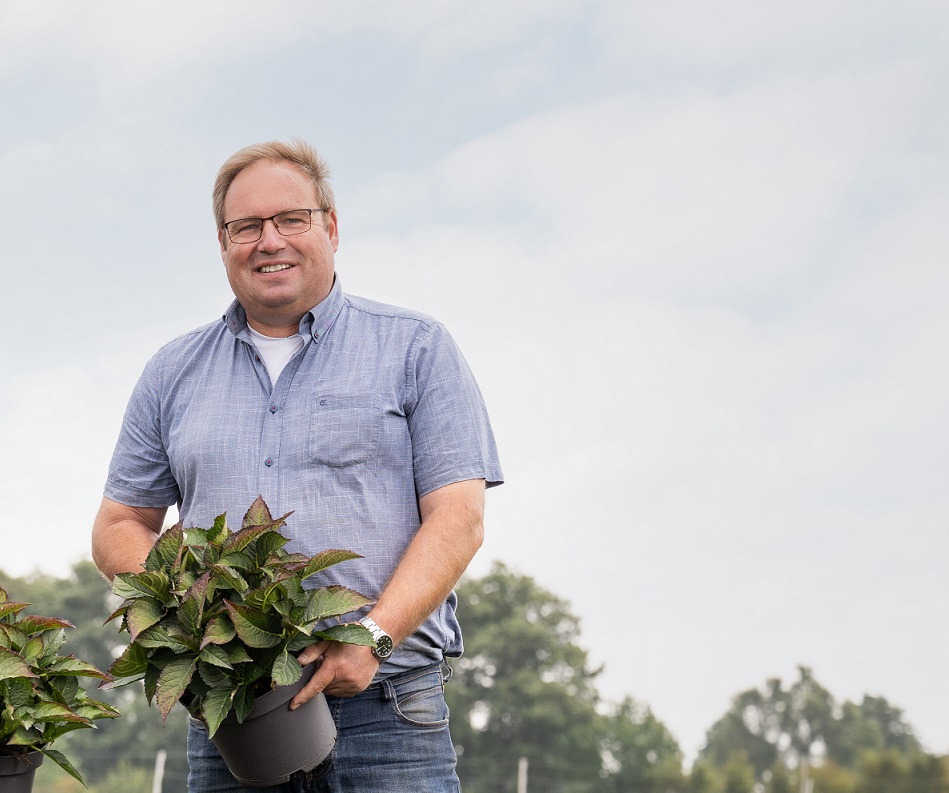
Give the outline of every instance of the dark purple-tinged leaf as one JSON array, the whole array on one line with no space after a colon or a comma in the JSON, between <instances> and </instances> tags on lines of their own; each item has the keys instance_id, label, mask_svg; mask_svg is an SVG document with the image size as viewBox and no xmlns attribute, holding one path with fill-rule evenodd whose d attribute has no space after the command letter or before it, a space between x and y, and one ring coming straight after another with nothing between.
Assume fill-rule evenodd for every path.
<instances>
[{"instance_id":1,"label":"dark purple-tinged leaf","mask_svg":"<svg viewBox=\"0 0 949 793\"><path fill-rule=\"evenodd\" d=\"M147 555L144 567L149 571L173 571L179 558L183 542L183 528L180 522L161 534Z\"/></svg>"},{"instance_id":2,"label":"dark purple-tinged leaf","mask_svg":"<svg viewBox=\"0 0 949 793\"><path fill-rule=\"evenodd\" d=\"M241 527L243 529L254 526L260 526L272 524L273 520L269 509L261 496L258 496L248 510L243 519Z\"/></svg>"},{"instance_id":3,"label":"dark purple-tinged leaf","mask_svg":"<svg viewBox=\"0 0 949 793\"><path fill-rule=\"evenodd\" d=\"M65 628L74 628L75 626L67 620L58 618L28 615L20 619L18 623L21 630L28 634L32 634L43 631Z\"/></svg>"},{"instance_id":4,"label":"dark purple-tinged leaf","mask_svg":"<svg viewBox=\"0 0 949 793\"><path fill-rule=\"evenodd\" d=\"M239 637L247 646L255 648L264 648L276 646L282 639L281 635L273 631L266 617L244 606L225 601L232 622Z\"/></svg>"},{"instance_id":5,"label":"dark purple-tinged leaf","mask_svg":"<svg viewBox=\"0 0 949 793\"><path fill-rule=\"evenodd\" d=\"M236 632L232 623L227 617L222 615L212 618L207 624L199 647L203 649L209 645L221 645L226 643L235 637Z\"/></svg>"},{"instance_id":6,"label":"dark purple-tinged leaf","mask_svg":"<svg viewBox=\"0 0 949 793\"><path fill-rule=\"evenodd\" d=\"M172 708L185 692L193 674L198 661L197 656L189 656L173 661L164 668L159 675L157 683L155 701L164 722Z\"/></svg>"}]
</instances>

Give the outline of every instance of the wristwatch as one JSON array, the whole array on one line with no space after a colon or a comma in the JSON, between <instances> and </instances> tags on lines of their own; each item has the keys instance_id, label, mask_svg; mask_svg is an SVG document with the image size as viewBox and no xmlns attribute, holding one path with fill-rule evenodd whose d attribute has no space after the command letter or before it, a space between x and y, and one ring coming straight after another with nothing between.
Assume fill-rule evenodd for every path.
<instances>
[{"instance_id":1,"label":"wristwatch","mask_svg":"<svg viewBox=\"0 0 949 793\"><path fill-rule=\"evenodd\" d=\"M393 639L377 624L370 617L366 616L359 620L359 623L370 631L376 644L372 651L377 658L384 661L390 657L394 648Z\"/></svg>"}]
</instances>

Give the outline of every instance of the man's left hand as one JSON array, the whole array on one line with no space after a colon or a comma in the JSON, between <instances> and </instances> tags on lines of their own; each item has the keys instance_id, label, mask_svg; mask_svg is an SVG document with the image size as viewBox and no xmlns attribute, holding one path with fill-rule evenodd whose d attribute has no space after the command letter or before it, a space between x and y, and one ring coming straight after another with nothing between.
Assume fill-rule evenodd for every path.
<instances>
[{"instance_id":1,"label":"man's left hand","mask_svg":"<svg viewBox=\"0 0 949 793\"><path fill-rule=\"evenodd\" d=\"M372 681L380 663L369 647L326 641L314 644L302 651L298 657L299 663L304 666L312 662L317 662L317 670L306 686L297 693L291 702L290 709L294 710L321 692L335 696L347 697L356 695L366 689Z\"/></svg>"}]
</instances>

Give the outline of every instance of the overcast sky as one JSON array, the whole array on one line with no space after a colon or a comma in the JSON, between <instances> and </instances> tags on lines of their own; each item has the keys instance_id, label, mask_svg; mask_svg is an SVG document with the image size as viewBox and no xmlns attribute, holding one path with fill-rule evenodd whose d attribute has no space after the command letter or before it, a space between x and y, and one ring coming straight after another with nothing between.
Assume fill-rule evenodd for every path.
<instances>
[{"instance_id":1,"label":"overcast sky","mask_svg":"<svg viewBox=\"0 0 949 793\"><path fill-rule=\"evenodd\" d=\"M881 694L903 709L930 751L949 752L949 447L949 47L949 6L940 2L667 2L532 0L353 2L5 2L0 6L0 215L5 227L1 330L7 355L0 384L0 484L4 507L3 571L62 573L88 553L88 536L126 399L147 358L169 338L221 315L230 299L209 210L211 182L222 160L246 143L298 135L313 141L331 163L341 219L337 271L347 291L425 311L447 323L477 374L493 418L508 482L488 495L487 540L471 571L481 575L497 558L572 602L607 697L647 701L692 757L735 693L806 664L839 699Z\"/></svg>"}]
</instances>

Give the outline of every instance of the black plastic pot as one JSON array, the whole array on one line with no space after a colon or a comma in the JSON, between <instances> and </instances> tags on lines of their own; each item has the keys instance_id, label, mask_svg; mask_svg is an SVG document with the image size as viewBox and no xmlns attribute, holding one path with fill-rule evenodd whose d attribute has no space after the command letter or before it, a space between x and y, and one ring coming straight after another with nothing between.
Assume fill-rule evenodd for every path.
<instances>
[{"instance_id":1,"label":"black plastic pot","mask_svg":"<svg viewBox=\"0 0 949 793\"><path fill-rule=\"evenodd\" d=\"M295 771L309 771L327 759L335 746L337 730L324 695L319 694L294 711L289 710L290 699L312 678L315 668L312 664L304 668L302 678L294 685L278 687L258 698L249 716L240 724L231 716L224 720L212 739L234 777L247 786L268 787L286 782Z\"/></svg>"},{"instance_id":2,"label":"black plastic pot","mask_svg":"<svg viewBox=\"0 0 949 793\"><path fill-rule=\"evenodd\" d=\"M42 753L34 751L24 755L0 755L0 793L28 793L32 791L35 772L36 768L43 762L44 757Z\"/></svg>"}]
</instances>

